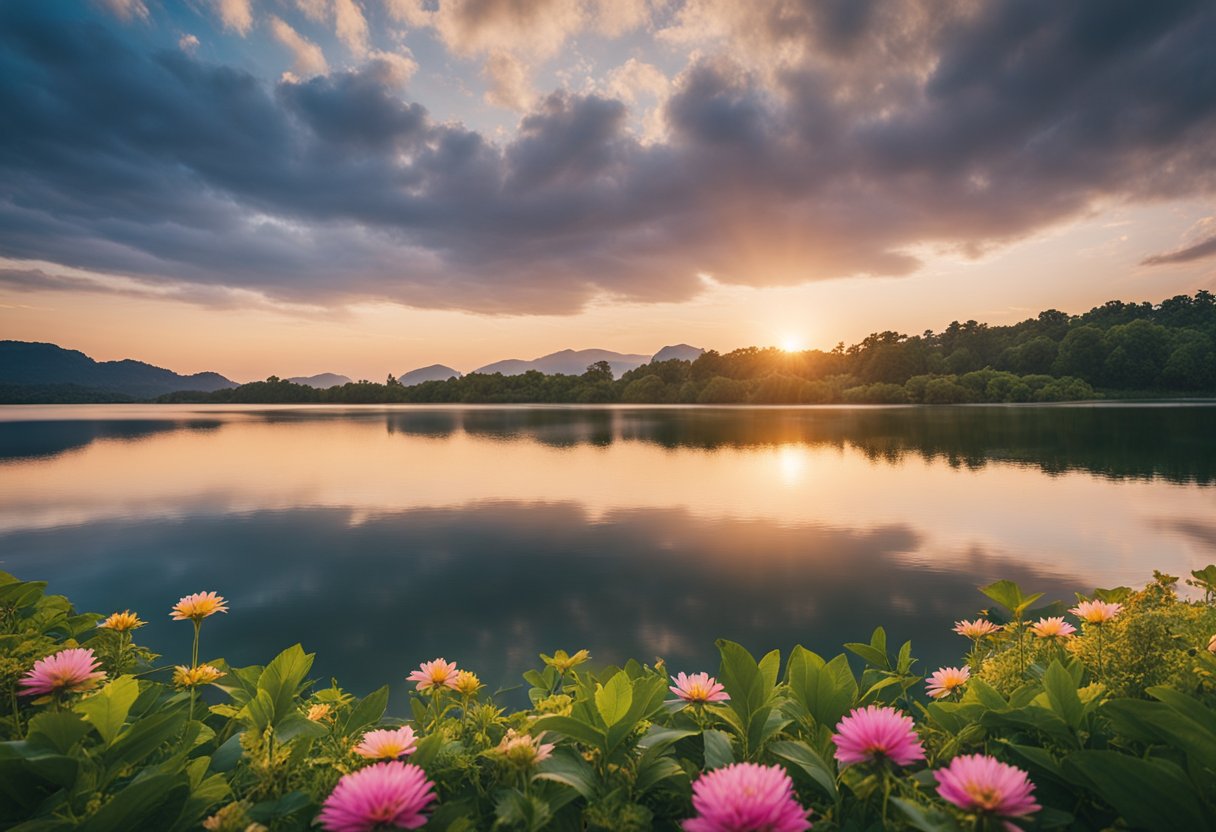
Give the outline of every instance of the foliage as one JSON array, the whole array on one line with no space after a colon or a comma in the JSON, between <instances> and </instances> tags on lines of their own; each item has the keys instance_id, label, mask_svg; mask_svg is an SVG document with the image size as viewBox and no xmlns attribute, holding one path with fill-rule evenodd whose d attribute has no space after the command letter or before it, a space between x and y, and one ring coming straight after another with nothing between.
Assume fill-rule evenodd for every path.
<instances>
[{"instance_id":1,"label":"foliage","mask_svg":"<svg viewBox=\"0 0 1216 832\"><path fill-rule=\"evenodd\" d=\"M531 403L870 404L935 404L1085 401L1103 396L1216 394L1216 297L1202 289L1193 296L1179 295L1156 304L1113 301L1074 317L1052 309L1009 327L954 321L944 331L911 336L891 331L873 334L849 347L792 353L772 348L749 347L722 354L709 350L694 361L670 360L646 364L615 379L604 361L580 375L546 374L534 371L512 376L479 373L406 387L390 377L390 383L378 384L364 380L321 390L275 378L208 393L179 392L163 396L157 401L243 403Z\"/></svg>"},{"instance_id":2,"label":"foliage","mask_svg":"<svg viewBox=\"0 0 1216 832\"><path fill-rule=\"evenodd\" d=\"M596 667L586 651L557 651L525 674L531 707L509 712L472 676L424 687L411 694L409 723L387 715L388 687L359 698L334 685L319 689L309 678L313 657L297 644L262 666L234 667L211 661L222 674L201 697L173 686L169 666L155 665L156 656L96 625L100 616L76 613L64 597L45 595L45 585L0 574L0 639L5 697L0 732L0 827L24 830L198 829L295 830L308 829L339 778L372 763L353 751L368 730L408 724L418 737L408 761L424 769L438 795L427 829L613 830L675 829L692 814L691 785L702 773L743 761L783 767L819 830L983 828L988 820L939 798L933 773L963 754L989 754L1030 774L1041 810L1018 823L1033 829L1211 829L1216 812L1216 657L1206 647L1216 628L1215 566L1192 573L1195 601L1176 596L1177 579L1160 574L1144 589L1095 589L1092 598L1123 605L1116 617L1099 625L1078 622L1079 634L1056 641L1028 635L1027 621L1064 610L1006 580L984 587L982 592L1001 609L1005 628L974 640L969 658L974 674L960 692L927 702L909 641L894 650L883 627L831 658L800 647L755 657L739 644L720 639L718 677L729 700L670 699L664 663ZM904 769L882 761L841 767L835 759L833 733L852 708L887 705L912 715L927 759ZM79 645L95 650L109 676L103 686L45 701L17 695L16 683L40 657Z\"/></svg>"}]
</instances>

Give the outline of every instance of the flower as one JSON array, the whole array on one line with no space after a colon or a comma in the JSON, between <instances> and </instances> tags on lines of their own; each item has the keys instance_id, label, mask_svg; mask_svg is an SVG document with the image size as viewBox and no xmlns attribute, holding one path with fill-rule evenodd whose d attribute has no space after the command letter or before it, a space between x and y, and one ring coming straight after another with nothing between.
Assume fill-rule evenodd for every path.
<instances>
[{"instance_id":1,"label":"flower","mask_svg":"<svg viewBox=\"0 0 1216 832\"><path fill-rule=\"evenodd\" d=\"M226 674L212 665L203 664L194 667L176 666L173 675L173 684L179 687L191 688L209 684Z\"/></svg>"},{"instance_id":2,"label":"flower","mask_svg":"<svg viewBox=\"0 0 1216 832\"><path fill-rule=\"evenodd\" d=\"M562 674L590 659L590 653L585 649L581 649L572 655L568 655L565 650L557 650L553 656L548 656L540 653L540 658L547 665L555 668Z\"/></svg>"},{"instance_id":3,"label":"flower","mask_svg":"<svg viewBox=\"0 0 1216 832\"><path fill-rule=\"evenodd\" d=\"M955 757L946 768L935 771L934 775L938 782L938 792L941 797L966 811L1006 818L1023 818L1041 809L1033 797L1034 785L1029 780L1025 771L1004 763L988 755L975 754ZM1018 827L1006 822L1006 830L1017 832Z\"/></svg>"},{"instance_id":4,"label":"flower","mask_svg":"<svg viewBox=\"0 0 1216 832\"><path fill-rule=\"evenodd\" d=\"M97 624L98 628L108 629L121 633L125 633L143 626L148 623L138 618L136 614L127 610L121 613L116 612Z\"/></svg>"},{"instance_id":5,"label":"flower","mask_svg":"<svg viewBox=\"0 0 1216 832\"><path fill-rule=\"evenodd\" d=\"M457 692L465 696L471 696L477 693L483 686L478 677L473 671L461 670L456 673L455 682L452 686Z\"/></svg>"},{"instance_id":6,"label":"flower","mask_svg":"<svg viewBox=\"0 0 1216 832\"><path fill-rule=\"evenodd\" d=\"M1207 646L1207 650L1212 653L1216 654L1216 634L1213 634Z\"/></svg>"},{"instance_id":7,"label":"flower","mask_svg":"<svg viewBox=\"0 0 1216 832\"><path fill-rule=\"evenodd\" d=\"M423 811L436 797L433 784L419 766L396 761L378 763L343 776L325 801L317 819L328 832L367 832L389 828L415 829L425 825L427 818Z\"/></svg>"},{"instance_id":8,"label":"flower","mask_svg":"<svg viewBox=\"0 0 1216 832\"><path fill-rule=\"evenodd\" d=\"M692 802L697 816L682 822L684 832L802 832L812 827L808 819L809 811L798 804L789 775L780 766L766 766L754 763L737 763L705 773L694 782Z\"/></svg>"},{"instance_id":9,"label":"flower","mask_svg":"<svg viewBox=\"0 0 1216 832\"><path fill-rule=\"evenodd\" d=\"M332 706L328 703L317 703L310 706L305 717L312 721L324 721L329 719L332 714Z\"/></svg>"},{"instance_id":10,"label":"flower","mask_svg":"<svg viewBox=\"0 0 1216 832\"><path fill-rule=\"evenodd\" d=\"M197 622L217 612L227 613L228 609L224 598L213 592L197 593L183 597L172 607L171 614L171 620L191 620Z\"/></svg>"},{"instance_id":11,"label":"flower","mask_svg":"<svg viewBox=\"0 0 1216 832\"><path fill-rule=\"evenodd\" d=\"M895 708L872 705L864 709L855 708L836 725L836 733L831 740L838 746L834 757L844 765L872 762L885 758L898 765L905 766L925 758L923 747L913 726L913 719Z\"/></svg>"},{"instance_id":12,"label":"flower","mask_svg":"<svg viewBox=\"0 0 1216 832\"><path fill-rule=\"evenodd\" d=\"M395 759L412 754L416 749L416 735L411 726L403 726L395 730L382 729L368 731L364 734L361 742L352 749L357 754L368 759Z\"/></svg>"},{"instance_id":13,"label":"flower","mask_svg":"<svg viewBox=\"0 0 1216 832\"><path fill-rule=\"evenodd\" d=\"M675 684L668 688L682 700L694 703L705 703L730 700L730 696L724 692L724 686L713 677L704 672L687 675L682 672L670 678Z\"/></svg>"},{"instance_id":14,"label":"flower","mask_svg":"<svg viewBox=\"0 0 1216 832\"><path fill-rule=\"evenodd\" d=\"M970 671L968 666L958 667L944 667L934 672L929 678L926 686L928 695L935 699L941 699L954 693L969 681Z\"/></svg>"},{"instance_id":15,"label":"flower","mask_svg":"<svg viewBox=\"0 0 1216 832\"><path fill-rule=\"evenodd\" d=\"M509 764L522 769L530 768L546 759L551 755L555 745L550 743L542 743L543 736L535 737L517 732L513 729L508 729L507 733L493 752Z\"/></svg>"},{"instance_id":16,"label":"flower","mask_svg":"<svg viewBox=\"0 0 1216 832\"><path fill-rule=\"evenodd\" d=\"M1036 637L1044 639L1063 639L1073 636L1077 629L1066 622L1063 617L1046 617L1031 625L1030 629Z\"/></svg>"},{"instance_id":17,"label":"flower","mask_svg":"<svg viewBox=\"0 0 1216 832\"><path fill-rule=\"evenodd\" d=\"M449 663L442 658L438 658L430 662L421 663L419 670L411 672L406 681L416 682L417 690L422 691L434 687L445 686L449 688L456 688L458 670L455 663Z\"/></svg>"},{"instance_id":18,"label":"flower","mask_svg":"<svg viewBox=\"0 0 1216 832\"><path fill-rule=\"evenodd\" d=\"M973 640L978 640L989 636L999 631L1001 627L986 619L978 618L973 621L960 620L956 622L953 630L958 634Z\"/></svg>"},{"instance_id":19,"label":"flower","mask_svg":"<svg viewBox=\"0 0 1216 832\"><path fill-rule=\"evenodd\" d=\"M99 681L105 677L105 673L99 670L99 662L91 648L70 648L38 660L33 667L19 682L26 688L21 695L38 695L72 693L90 690L96 687Z\"/></svg>"},{"instance_id":20,"label":"flower","mask_svg":"<svg viewBox=\"0 0 1216 832\"><path fill-rule=\"evenodd\" d=\"M1110 603L1097 600L1081 602L1075 607L1068 611L1086 623L1094 625L1102 625L1114 619L1122 611L1122 605L1118 603Z\"/></svg>"}]
</instances>

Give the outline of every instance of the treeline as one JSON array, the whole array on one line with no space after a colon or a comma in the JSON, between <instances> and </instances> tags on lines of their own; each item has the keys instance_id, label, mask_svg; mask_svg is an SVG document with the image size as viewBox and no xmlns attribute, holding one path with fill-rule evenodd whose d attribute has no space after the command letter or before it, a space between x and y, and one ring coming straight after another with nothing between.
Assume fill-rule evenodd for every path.
<instances>
[{"instance_id":1,"label":"treeline","mask_svg":"<svg viewBox=\"0 0 1216 832\"><path fill-rule=\"evenodd\" d=\"M211 393L175 393L160 397L159 402L284 403L652 403L751 404L1043 402L1081 400L1104 396L1202 395L1216 393L1216 296L1203 289L1194 296L1178 295L1159 304L1112 301L1075 317L1053 309L1011 326L952 322L944 331L911 336L891 331L875 333L854 346L792 353L772 348L746 348L723 354L709 350L694 361L673 360L648 363L615 380L606 362L595 363L582 375L548 375L535 371L513 376L478 374L406 387L390 376L383 385L365 380L321 391L276 378Z\"/></svg>"}]
</instances>

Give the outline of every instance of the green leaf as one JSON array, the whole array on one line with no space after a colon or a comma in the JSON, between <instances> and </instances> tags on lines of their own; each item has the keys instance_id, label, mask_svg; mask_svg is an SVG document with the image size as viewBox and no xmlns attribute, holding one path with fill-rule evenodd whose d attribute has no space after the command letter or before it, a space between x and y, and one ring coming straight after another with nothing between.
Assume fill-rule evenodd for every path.
<instances>
[{"instance_id":1,"label":"green leaf","mask_svg":"<svg viewBox=\"0 0 1216 832\"><path fill-rule=\"evenodd\" d=\"M1044 689L1052 710L1071 728L1076 729L1080 726L1084 711L1084 706L1078 695L1075 682L1072 676L1061 664L1058 660L1053 660L1043 677Z\"/></svg>"},{"instance_id":2,"label":"green leaf","mask_svg":"<svg viewBox=\"0 0 1216 832\"><path fill-rule=\"evenodd\" d=\"M343 736L351 736L362 731L380 720L383 716L387 707L390 693L389 686L385 685L365 697L353 708L343 724L342 731Z\"/></svg>"},{"instance_id":3,"label":"green leaf","mask_svg":"<svg viewBox=\"0 0 1216 832\"><path fill-rule=\"evenodd\" d=\"M292 791L275 800L261 801L248 809L250 819L266 825L275 820L288 817L312 806L312 801L308 795L301 791Z\"/></svg>"},{"instance_id":4,"label":"green leaf","mask_svg":"<svg viewBox=\"0 0 1216 832\"><path fill-rule=\"evenodd\" d=\"M31 719L28 729L28 738L31 744L47 747L59 753L66 753L76 745L90 730L89 724L77 713L69 711L60 712L46 711L36 715Z\"/></svg>"},{"instance_id":5,"label":"green leaf","mask_svg":"<svg viewBox=\"0 0 1216 832\"><path fill-rule=\"evenodd\" d=\"M552 812L547 802L536 796L526 796L514 789L499 792L495 806L496 828L500 826L511 827L521 827L529 832L535 832L544 828L552 817Z\"/></svg>"},{"instance_id":6,"label":"green leaf","mask_svg":"<svg viewBox=\"0 0 1216 832\"><path fill-rule=\"evenodd\" d=\"M643 795L664 780L685 775L684 770L676 759L669 755L646 755L638 765L634 786L637 794Z\"/></svg>"},{"instance_id":7,"label":"green leaf","mask_svg":"<svg viewBox=\"0 0 1216 832\"><path fill-rule=\"evenodd\" d=\"M957 832L960 828L955 820L948 814L936 807L925 807L906 798L894 797L890 801L898 807L911 827L922 832Z\"/></svg>"},{"instance_id":8,"label":"green leaf","mask_svg":"<svg viewBox=\"0 0 1216 832\"><path fill-rule=\"evenodd\" d=\"M1026 611L1035 601L1042 597L1044 593L1038 593L1028 596L1024 595L1018 585L1012 581L1006 580L1001 580L980 588L981 592L994 601L1007 609L1016 618Z\"/></svg>"},{"instance_id":9,"label":"green leaf","mask_svg":"<svg viewBox=\"0 0 1216 832\"><path fill-rule=\"evenodd\" d=\"M164 744L175 740L180 737L187 719L184 710L176 710L143 717L125 729L103 755L103 760L111 770L118 771L126 766L138 764Z\"/></svg>"},{"instance_id":10,"label":"green leaf","mask_svg":"<svg viewBox=\"0 0 1216 832\"><path fill-rule=\"evenodd\" d=\"M729 737L721 731L710 729L703 732L705 770L707 771L731 764L735 761Z\"/></svg>"},{"instance_id":11,"label":"green leaf","mask_svg":"<svg viewBox=\"0 0 1216 832\"><path fill-rule=\"evenodd\" d=\"M597 686L595 694L595 701L596 707L606 726L610 727L617 724L628 714L633 701L633 688L630 678L623 672L618 672L610 678L606 684Z\"/></svg>"},{"instance_id":12,"label":"green leaf","mask_svg":"<svg viewBox=\"0 0 1216 832\"><path fill-rule=\"evenodd\" d=\"M768 749L775 755L796 765L810 777L834 802L838 797L835 768L829 766L817 752L803 741L780 741L772 744Z\"/></svg>"},{"instance_id":13,"label":"green leaf","mask_svg":"<svg viewBox=\"0 0 1216 832\"><path fill-rule=\"evenodd\" d=\"M74 710L81 714L92 724L107 746L113 743L126 720L131 708L139 694L138 682L132 676L123 675L109 682L96 694L75 704Z\"/></svg>"},{"instance_id":14,"label":"green leaf","mask_svg":"<svg viewBox=\"0 0 1216 832\"><path fill-rule=\"evenodd\" d=\"M593 748L604 750L606 746L606 735L602 730L595 726L573 717L557 715L543 716L535 722L533 727L535 732L551 731L575 740Z\"/></svg>"},{"instance_id":15,"label":"green leaf","mask_svg":"<svg viewBox=\"0 0 1216 832\"><path fill-rule=\"evenodd\" d=\"M817 655L799 646L791 655L787 675L791 693L796 701L802 705L818 725L833 728L855 703L858 692L858 685L846 658L842 653L826 663Z\"/></svg>"},{"instance_id":16,"label":"green leaf","mask_svg":"<svg viewBox=\"0 0 1216 832\"><path fill-rule=\"evenodd\" d=\"M116 794L78 828L83 832L128 832L134 830L170 829L181 811L189 794L189 786L184 775L160 774L134 781Z\"/></svg>"},{"instance_id":17,"label":"green leaf","mask_svg":"<svg viewBox=\"0 0 1216 832\"><path fill-rule=\"evenodd\" d=\"M676 742L687 737L697 735L700 731L692 729L669 728L656 725L653 725L639 741L638 746L643 749L653 751L661 751Z\"/></svg>"},{"instance_id":18,"label":"green leaf","mask_svg":"<svg viewBox=\"0 0 1216 832\"><path fill-rule=\"evenodd\" d=\"M1210 829L1209 814L1199 802L1198 793L1180 768L1163 760L1147 760L1112 751L1085 750L1072 753L1063 760L1063 769L1070 778L1091 786L1122 818L1130 827L1163 832L1182 830L1197 832Z\"/></svg>"},{"instance_id":19,"label":"green leaf","mask_svg":"<svg viewBox=\"0 0 1216 832\"><path fill-rule=\"evenodd\" d=\"M272 725L295 710L295 700L301 691L304 681L313 664L314 654L306 654L300 644L296 644L282 652L265 667L258 680L257 686L260 693L264 691L269 695L271 703Z\"/></svg>"},{"instance_id":20,"label":"green leaf","mask_svg":"<svg viewBox=\"0 0 1216 832\"><path fill-rule=\"evenodd\" d=\"M880 669L887 669L889 666L888 658L885 653L880 651L869 644L862 643L850 642L843 645L846 649L862 658L867 664Z\"/></svg>"},{"instance_id":21,"label":"green leaf","mask_svg":"<svg viewBox=\"0 0 1216 832\"><path fill-rule=\"evenodd\" d=\"M596 792L597 779L594 771L582 756L565 749L559 749L539 765L535 778L561 783L574 789L585 799L591 800Z\"/></svg>"},{"instance_id":22,"label":"green leaf","mask_svg":"<svg viewBox=\"0 0 1216 832\"><path fill-rule=\"evenodd\" d=\"M245 705L239 713L238 718L245 722L260 734L273 724L275 717L275 701L273 696L269 691L260 689Z\"/></svg>"}]
</instances>

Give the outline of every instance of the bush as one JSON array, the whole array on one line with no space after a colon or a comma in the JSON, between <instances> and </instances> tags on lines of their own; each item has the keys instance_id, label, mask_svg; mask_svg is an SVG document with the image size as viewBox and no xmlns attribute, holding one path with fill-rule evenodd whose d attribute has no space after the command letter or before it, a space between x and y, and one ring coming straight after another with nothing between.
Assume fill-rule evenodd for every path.
<instances>
[{"instance_id":1,"label":"bush","mask_svg":"<svg viewBox=\"0 0 1216 832\"><path fill-rule=\"evenodd\" d=\"M63 597L44 595L45 585L0 574L0 629L6 697L0 731L0 825L22 830L302 830L331 824L321 810L344 801L354 814L370 812L365 802L343 798L357 778L378 777L384 789L401 783L398 822L435 829L678 829L684 818L741 800L757 777L773 784L768 809L800 829L808 812L818 829L954 830L980 828L1203 830L1216 814L1212 775L1216 728L1216 629L1216 565L1192 574L1203 600L1179 600L1173 577L1162 575L1142 590L1095 590L1092 608L1032 607L1041 598L1003 580L982 589L1003 611L1005 626L975 625L967 672L941 670L929 677L929 701L908 641L892 652L883 628L830 659L796 645L784 659L776 649L758 659L734 642L720 640L718 675L671 676L663 663L594 667L586 650L540 655L541 665L525 674L530 707L512 712L497 705L476 676L439 659L418 666L408 721L386 716L387 686L359 699L336 685L320 688L308 679L313 657L295 644L263 666L197 665L198 627L190 665L162 665L130 640L135 617L77 614ZM1035 802L996 801L1009 809L989 812L938 786L939 773L976 764L970 754L994 759L978 764L1007 766L1001 788L1030 780ZM36 658L85 654L95 657L77 674L46 674L34 668ZM201 595L177 607L206 630L205 616L223 600ZM692 804L695 783L717 769L717 800ZM36 697L17 693L37 676L50 685ZM1073 628L1064 615L1087 615ZM876 736L867 721L888 726ZM410 765L376 761L401 757Z\"/></svg>"}]
</instances>

